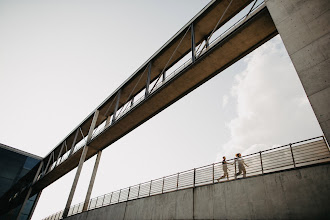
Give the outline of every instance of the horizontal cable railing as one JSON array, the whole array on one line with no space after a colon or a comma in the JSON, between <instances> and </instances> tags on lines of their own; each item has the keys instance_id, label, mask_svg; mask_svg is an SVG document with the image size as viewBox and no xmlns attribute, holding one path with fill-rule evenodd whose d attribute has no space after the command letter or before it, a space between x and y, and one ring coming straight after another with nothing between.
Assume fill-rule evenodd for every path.
<instances>
[{"instance_id":1,"label":"horizontal cable railing","mask_svg":"<svg viewBox=\"0 0 330 220\"><path fill-rule=\"evenodd\" d=\"M174 174L126 188L113 192L94 198L89 201L88 210L137 199L184 189L228 181L225 179L220 179L224 174L222 167L222 163L220 162ZM330 151L324 137L320 136L306 140L277 147L258 152L243 156L242 157L247 165L246 170L246 177L256 176L274 172L326 162L330 162ZM226 161L229 170L228 175L228 180L234 180L244 178L242 175L235 175L238 171L238 166L235 158ZM68 216L77 214L83 212L83 202L70 207ZM47 220L59 220L64 212L60 211L44 219Z\"/></svg>"}]
</instances>

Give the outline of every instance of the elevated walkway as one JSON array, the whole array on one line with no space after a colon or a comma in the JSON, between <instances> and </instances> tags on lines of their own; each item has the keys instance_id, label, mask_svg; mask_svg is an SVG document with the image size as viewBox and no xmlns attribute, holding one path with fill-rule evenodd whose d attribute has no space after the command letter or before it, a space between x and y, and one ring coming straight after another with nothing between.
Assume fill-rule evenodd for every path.
<instances>
[{"instance_id":1,"label":"elevated walkway","mask_svg":"<svg viewBox=\"0 0 330 220\"><path fill-rule=\"evenodd\" d=\"M330 219L330 212L328 206L330 203L330 181L329 177L330 173L330 163L325 164L321 164L278 172L226 182L218 184L207 185L139 199L106 206L71 216L65 219L72 220L107 219L125 220L134 219Z\"/></svg>"},{"instance_id":2,"label":"elevated walkway","mask_svg":"<svg viewBox=\"0 0 330 220\"><path fill-rule=\"evenodd\" d=\"M330 202L330 196L329 182L330 152L323 136L302 141L243 156L244 161L248 165L246 178L234 175L238 170L234 159L228 160L230 172L229 181L222 179L219 185L217 180L223 175L222 164L216 163L186 171L119 190L93 199L89 201L88 211L82 212L83 203L71 206L68 219L238 219L255 219L280 218L288 219L321 217L330 215L325 206ZM45 220L54 220L61 219L63 210L46 218Z\"/></svg>"}]
</instances>

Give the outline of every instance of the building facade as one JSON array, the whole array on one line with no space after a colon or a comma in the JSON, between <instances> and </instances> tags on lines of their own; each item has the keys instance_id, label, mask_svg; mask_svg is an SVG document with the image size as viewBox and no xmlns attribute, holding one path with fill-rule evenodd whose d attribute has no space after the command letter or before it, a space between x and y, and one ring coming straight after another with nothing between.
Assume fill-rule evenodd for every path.
<instances>
[{"instance_id":1,"label":"building facade","mask_svg":"<svg viewBox=\"0 0 330 220\"><path fill-rule=\"evenodd\" d=\"M42 160L42 158L37 156L5 145L0 143L0 198L10 189L24 176ZM29 198L24 208L21 212L19 219L25 220L30 218L36 204L38 195L36 194ZM0 214L0 219L16 219L20 211L22 204L21 204L5 213Z\"/></svg>"}]
</instances>

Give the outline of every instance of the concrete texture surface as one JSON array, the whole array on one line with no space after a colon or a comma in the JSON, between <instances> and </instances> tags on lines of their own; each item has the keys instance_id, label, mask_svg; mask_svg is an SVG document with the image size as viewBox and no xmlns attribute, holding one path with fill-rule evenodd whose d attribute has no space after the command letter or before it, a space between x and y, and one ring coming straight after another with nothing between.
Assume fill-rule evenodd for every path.
<instances>
[{"instance_id":1,"label":"concrete texture surface","mask_svg":"<svg viewBox=\"0 0 330 220\"><path fill-rule=\"evenodd\" d=\"M330 140L330 75L329 71L330 63L329 59L330 55L330 0L292 0L288 1L282 0L266 0L266 4L278 31L283 41L308 97L317 119L322 129L324 134L328 141Z\"/></svg>"},{"instance_id":2,"label":"concrete texture surface","mask_svg":"<svg viewBox=\"0 0 330 220\"><path fill-rule=\"evenodd\" d=\"M65 219L72 220L111 219L121 220L138 219L330 219L330 213L328 206L330 203L330 163L313 166L274 173L210 185L177 191L121 203L100 208L72 216Z\"/></svg>"}]
</instances>

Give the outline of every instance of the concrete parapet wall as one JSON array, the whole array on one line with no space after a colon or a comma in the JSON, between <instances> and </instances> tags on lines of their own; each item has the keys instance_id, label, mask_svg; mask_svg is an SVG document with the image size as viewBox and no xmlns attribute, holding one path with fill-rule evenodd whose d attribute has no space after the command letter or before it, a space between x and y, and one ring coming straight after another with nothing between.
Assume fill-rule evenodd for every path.
<instances>
[{"instance_id":1,"label":"concrete parapet wall","mask_svg":"<svg viewBox=\"0 0 330 220\"><path fill-rule=\"evenodd\" d=\"M69 217L68 220L113 219L117 220L124 219L126 220L131 219L330 219L330 213L328 206L330 203L330 163L320 165L274 173L216 184L177 191L121 203L100 208Z\"/></svg>"}]
</instances>

